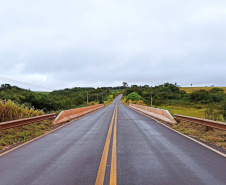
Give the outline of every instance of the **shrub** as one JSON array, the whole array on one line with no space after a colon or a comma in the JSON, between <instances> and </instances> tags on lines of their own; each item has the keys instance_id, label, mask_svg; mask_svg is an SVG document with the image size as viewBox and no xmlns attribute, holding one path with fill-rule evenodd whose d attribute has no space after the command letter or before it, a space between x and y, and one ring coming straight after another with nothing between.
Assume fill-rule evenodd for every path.
<instances>
[{"instance_id":1,"label":"shrub","mask_svg":"<svg viewBox=\"0 0 226 185\"><path fill-rule=\"evenodd\" d=\"M130 100L135 101L135 102L142 99L142 98L138 93L134 92L132 93L130 93L127 97L127 101Z\"/></svg>"},{"instance_id":2,"label":"shrub","mask_svg":"<svg viewBox=\"0 0 226 185\"><path fill-rule=\"evenodd\" d=\"M208 119L216 121L220 119L220 116L221 114L219 110L215 109L212 107L205 110L205 118Z\"/></svg>"}]
</instances>

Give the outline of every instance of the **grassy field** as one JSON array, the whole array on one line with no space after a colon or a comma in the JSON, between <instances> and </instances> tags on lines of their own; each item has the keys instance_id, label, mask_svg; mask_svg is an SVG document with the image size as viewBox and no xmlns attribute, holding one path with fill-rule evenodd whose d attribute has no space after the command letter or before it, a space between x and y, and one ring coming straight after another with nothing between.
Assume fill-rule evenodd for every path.
<instances>
[{"instance_id":1,"label":"grassy field","mask_svg":"<svg viewBox=\"0 0 226 185\"><path fill-rule=\"evenodd\" d=\"M191 93L195 91L203 89L204 90L210 90L215 87L180 87L180 90L183 90L187 92L185 93ZM226 92L226 87L216 87L219 88L224 89L225 94Z\"/></svg>"},{"instance_id":2,"label":"grassy field","mask_svg":"<svg viewBox=\"0 0 226 185\"><path fill-rule=\"evenodd\" d=\"M201 118L204 118L205 109L188 108L183 107L171 106L159 106L156 108L167 109L172 115L177 114L179 114L189 116Z\"/></svg>"}]
</instances>

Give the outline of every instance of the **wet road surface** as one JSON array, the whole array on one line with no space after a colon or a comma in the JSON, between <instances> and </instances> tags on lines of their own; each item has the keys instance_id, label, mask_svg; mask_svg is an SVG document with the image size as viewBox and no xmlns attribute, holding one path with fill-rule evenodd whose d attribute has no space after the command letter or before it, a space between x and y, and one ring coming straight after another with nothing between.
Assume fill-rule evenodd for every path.
<instances>
[{"instance_id":1,"label":"wet road surface","mask_svg":"<svg viewBox=\"0 0 226 185\"><path fill-rule=\"evenodd\" d=\"M92 114L65 126L47 135L8 153L0 157L0 185L72 185L79 184L83 185L98 184L108 184L133 185L147 185L151 184L162 185L188 184L201 185L203 184L216 185L226 184L226 158L176 133L153 120L140 114L121 104L119 96L112 104Z\"/></svg>"}]
</instances>

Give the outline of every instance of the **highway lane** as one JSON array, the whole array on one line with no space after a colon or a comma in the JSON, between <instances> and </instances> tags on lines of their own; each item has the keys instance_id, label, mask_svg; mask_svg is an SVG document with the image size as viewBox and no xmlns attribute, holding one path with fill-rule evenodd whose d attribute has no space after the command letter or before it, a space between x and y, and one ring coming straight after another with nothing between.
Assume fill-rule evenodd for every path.
<instances>
[{"instance_id":1,"label":"highway lane","mask_svg":"<svg viewBox=\"0 0 226 185\"><path fill-rule=\"evenodd\" d=\"M146 185L153 184L189 184L199 185L206 184L217 185L226 184L226 158L174 132L153 120L136 112L121 104L119 96L112 104L96 112L47 135L0 157L0 185L25 185L29 184L36 185L69 185L82 184L86 185L104 182L104 184L109 184L110 179L112 184L117 184L122 185L126 184L130 185L134 184L138 185L142 184Z\"/></svg>"},{"instance_id":2,"label":"highway lane","mask_svg":"<svg viewBox=\"0 0 226 185\"><path fill-rule=\"evenodd\" d=\"M118 184L126 184L130 185L135 184L143 184L147 185L149 184L162 185L177 184L200 185L204 184L213 185L226 185L226 158L202 146L171 130L151 119L119 103L118 106L118 129L117 164Z\"/></svg>"},{"instance_id":3,"label":"highway lane","mask_svg":"<svg viewBox=\"0 0 226 185\"><path fill-rule=\"evenodd\" d=\"M37 185L63 185L86 184L94 184L95 182L100 163L107 134L115 106L115 101L112 104L88 116L69 124L62 128L15 150L7 154L0 157L0 185L26 185L30 184Z\"/></svg>"}]
</instances>

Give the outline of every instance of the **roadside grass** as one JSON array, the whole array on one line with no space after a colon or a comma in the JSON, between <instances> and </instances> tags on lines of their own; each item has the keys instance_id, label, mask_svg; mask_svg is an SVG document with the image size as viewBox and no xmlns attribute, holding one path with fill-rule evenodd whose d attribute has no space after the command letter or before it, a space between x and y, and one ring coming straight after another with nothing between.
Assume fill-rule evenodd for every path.
<instances>
[{"instance_id":1,"label":"roadside grass","mask_svg":"<svg viewBox=\"0 0 226 185\"><path fill-rule=\"evenodd\" d=\"M104 106L110 105L113 101L115 99L110 99L112 100L104 101Z\"/></svg>"},{"instance_id":2,"label":"roadside grass","mask_svg":"<svg viewBox=\"0 0 226 185\"><path fill-rule=\"evenodd\" d=\"M172 128L184 134L201 140L205 142L210 143L217 146L222 148L226 150L226 131L224 131L216 129L211 129L208 131L205 130L205 126L200 125L192 123L185 122L181 122L173 126L172 127Z\"/></svg>"},{"instance_id":3,"label":"roadside grass","mask_svg":"<svg viewBox=\"0 0 226 185\"><path fill-rule=\"evenodd\" d=\"M118 90L111 90L111 93L113 94L109 95L108 96L108 97L106 101L104 101L104 105L106 106L111 104L114 100L115 98L121 94L122 94L122 91Z\"/></svg>"},{"instance_id":4,"label":"roadside grass","mask_svg":"<svg viewBox=\"0 0 226 185\"><path fill-rule=\"evenodd\" d=\"M187 92L185 93L191 93L195 91L203 89L201 90L208 90L208 91L212 89L213 88L215 87L180 87L180 90L183 90ZM225 94L226 92L226 87L216 87L219 88L224 89Z\"/></svg>"},{"instance_id":5,"label":"roadside grass","mask_svg":"<svg viewBox=\"0 0 226 185\"><path fill-rule=\"evenodd\" d=\"M173 115L175 114L179 114L193 117L204 118L205 114L205 110L207 109L201 108L203 109L189 108L182 107L176 106L157 106L157 108L166 109Z\"/></svg>"},{"instance_id":6,"label":"roadside grass","mask_svg":"<svg viewBox=\"0 0 226 185\"><path fill-rule=\"evenodd\" d=\"M55 126L52 124L53 120L45 120L43 121L38 122L31 124L29 124L8 129L0 131L0 151L9 148L10 146L26 142L27 141L39 136L42 135L48 131L53 130L51 129Z\"/></svg>"},{"instance_id":7,"label":"roadside grass","mask_svg":"<svg viewBox=\"0 0 226 185\"><path fill-rule=\"evenodd\" d=\"M121 99L121 103L127 106L130 104L126 102L127 97L125 96L124 95Z\"/></svg>"}]
</instances>

